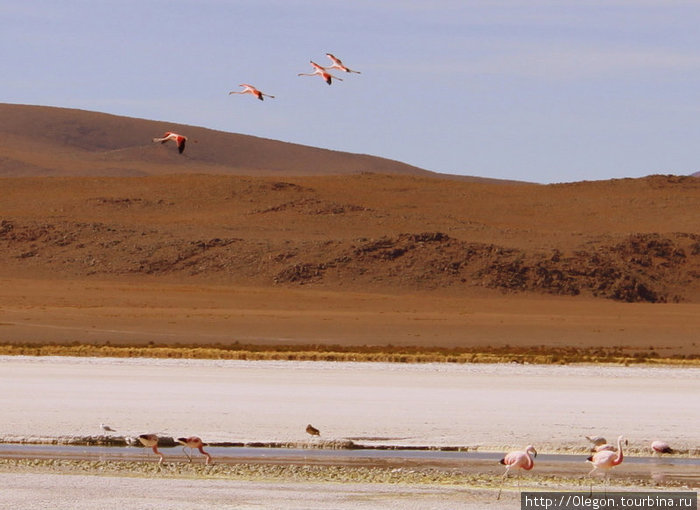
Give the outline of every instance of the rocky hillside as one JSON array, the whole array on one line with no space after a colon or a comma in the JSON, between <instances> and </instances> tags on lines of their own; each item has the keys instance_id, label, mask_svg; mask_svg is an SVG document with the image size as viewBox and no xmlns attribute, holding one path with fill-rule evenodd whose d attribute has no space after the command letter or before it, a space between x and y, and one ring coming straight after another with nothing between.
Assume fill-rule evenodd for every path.
<instances>
[{"instance_id":1,"label":"rocky hillside","mask_svg":"<svg viewBox=\"0 0 700 510\"><path fill-rule=\"evenodd\" d=\"M238 285L305 286L333 289L374 289L380 292L425 290L476 295L495 291L603 298L629 302L700 302L700 181L691 177L655 176L648 178L549 186L454 182L441 179L366 174L346 177L269 178L198 176L132 178L8 179L0 205L0 275L48 278L158 278Z\"/></svg>"}]
</instances>

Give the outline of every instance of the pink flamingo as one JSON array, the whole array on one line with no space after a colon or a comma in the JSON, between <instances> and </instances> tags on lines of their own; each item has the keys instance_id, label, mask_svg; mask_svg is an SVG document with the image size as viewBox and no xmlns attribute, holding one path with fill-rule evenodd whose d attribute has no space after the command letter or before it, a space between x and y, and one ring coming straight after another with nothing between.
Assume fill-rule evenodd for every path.
<instances>
[{"instance_id":1,"label":"pink flamingo","mask_svg":"<svg viewBox=\"0 0 700 510\"><path fill-rule=\"evenodd\" d=\"M190 450L197 449L200 451L199 452L207 457L205 464L209 464L211 461L211 455L203 450L203 447L208 445L196 436L189 437L183 437L176 440L183 445L183 451L188 458L191 463L192 461L192 456L185 451L185 448L189 448Z\"/></svg>"},{"instance_id":2,"label":"pink flamingo","mask_svg":"<svg viewBox=\"0 0 700 510\"><path fill-rule=\"evenodd\" d=\"M165 143L170 140L174 141L177 145L179 153L182 154L185 148L185 144L187 140L187 137L173 132L166 132L163 137L159 138L153 138L153 143Z\"/></svg>"},{"instance_id":3,"label":"pink flamingo","mask_svg":"<svg viewBox=\"0 0 700 510\"><path fill-rule=\"evenodd\" d=\"M326 56L331 60L333 64L326 69L337 69L349 73L354 73L361 74L361 72L354 70L350 69L343 64L341 60L330 53L326 53Z\"/></svg>"},{"instance_id":4,"label":"pink flamingo","mask_svg":"<svg viewBox=\"0 0 700 510\"><path fill-rule=\"evenodd\" d=\"M665 453L673 453L674 451L669 444L664 441L656 440L651 443L650 447L654 455L657 455Z\"/></svg>"},{"instance_id":5,"label":"pink flamingo","mask_svg":"<svg viewBox=\"0 0 700 510\"><path fill-rule=\"evenodd\" d=\"M310 61L311 64L315 69L313 73L298 73L298 76L312 76L319 75L328 85L332 85L332 79L336 79L342 81L342 79L332 75L327 72L326 68L319 65L312 61Z\"/></svg>"},{"instance_id":6,"label":"pink flamingo","mask_svg":"<svg viewBox=\"0 0 700 510\"><path fill-rule=\"evenodd\" d=\"M605 450L599 451L586 459L593 464L593 469L587 474L590 476L599 469L604 472L605 487L607 488L607 483L610 471L614 467L622 463L624 459L622 444L623 437L622 435L618 437L617 444L617 451ZM591 481L591 494L592 492L592 483Z\"/></svg>"},{"instance_id":7,"label":"pink flamingo","mask_svg":"<svg viewBox=\"0 0 700 510\"><path fill-rule=\"evenodd\" d=\"M507 476L512 468L518 471L518 475L517 479L518 483L518 489L520 486L520 471L523 470L530 471L534 466L534 459L538 455L533 445L528 445L524 451L517 451L508 453L505 457L500 460L499 463L506 466L506 470L503 476L504 480ZM501 492L499 489L498 499L500 499Z\"/></svg>"},{"instance_id":8,"label":"pink flamingo","mask_svg":"<svg viewBox=\"0 0 700 510\"><path fill-rule=\"evenodd\" d=\"M159 461L159 465L163 463L164 459L164 455L158 450L158 443L159 439L156 434L143 434L138 436L139 441L146 447L151 447L155 454L159 455L160 459Z\"/></svg>"},{"instance_id":9,"label":"pink flamingo","mask_svg":"<svg viewBox=\"0 0 700 510\"><path fill-rule=\"evenodd\" d=\"M229 95L236 94L249 94L253 95L263 102L264 96L267 97L274 98L275 96L263 93L257 89L253 86L248 84L241 84L238 86L244 87L244 90L240 91L233 91L229 92Z\"/></svg>"}]
</instances>

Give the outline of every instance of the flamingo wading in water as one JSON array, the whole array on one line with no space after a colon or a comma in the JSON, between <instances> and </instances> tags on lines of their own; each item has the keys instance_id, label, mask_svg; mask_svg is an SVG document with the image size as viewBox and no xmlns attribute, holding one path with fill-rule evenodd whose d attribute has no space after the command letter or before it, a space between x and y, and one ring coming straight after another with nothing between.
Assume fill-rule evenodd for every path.
<instances>
[{"instance_id":1,"label":"flamingo wading in water","mask_svg":"<svg viewBox=\"0 0 700 510\"><path fill-rule=\"evenodd\" d=\"M164 459L164 455L158 450L158 443L159 439L156 434L142 434L138 436L139 441L145 446L152 448L153 452L160 456L159 465L163 463Z\"/></svg>"},{"instance_id":2,"label":"flamingo wading in water","mask_svg":"<svg viewBox=\"0 0 700 510\"><path fill-rule=\"evenodd\" d=\"M153 143L165 143L172 140L177 144L178 150L181 155L185 148L187 137L173 132L166 132L163 137L157 138L153 138Z\"/></svg>"},{"instance_id":3,"label":"flamingo wading in water","mask_svg":"<svg viewBox=\"0 0 700 510\"><path fill-rule=\"evenodd\" d=\"M500 460L499 463L506 466L506 470L503 476L504 480L507 476L512 468L518 471L518 475L517 479L518 483L518 489L520 486L520 480L519 476L521 470L530 471L534 466L534 458L538 455L533 445L528 445L524 451L517 451L508 453L505 457ZM500 499L501 492L499 489L498 499Z\"/></svg>"},{"instance_id":4,"label":"flamingo wading in water","mask_svg":"<svg viewBox=\"0 0 700 510\"><path fill-rule=\"evenodd\" d=\"M205 464L208 465L211 461L211 455L203 450L203 447L208 445L202 441L199 437L195 436L189 437L183 437L176 440L183 445L183 451L188 458L190 462L192 462L192 458L190 454L187 453L186 448L190 450L198 449L200 453L207 457Z\"/></svg>"},{"instance_id":5,"label":"flamingo wading in water","mask_svg":"<svg viewBox=\"0 0 700 510\"><path fill-rule=\"evenodd\" d=\"M593 469L588 474L589 477L595 472L599 470L604 472L604 481L606 489L610 471L612 468L622 463L624 458L622 447L623 436L622 435L618 437L617 444L617 451L605 450L599 451L586 459L593 465ZM592 483L591 481L591 494L592 492Z\"/></svg>"},{"instance_id":6,"label":"flamingo wading in water","mask_svg":"<svg viewBox=\"0 0 700 510\"><path fill-rule=\"evenodd\" d=\"M229 92L229 95L236 94L249 94L253 95L263 102L264 97L274 98L275 96L263 93L259 90L253 86L248 84L241 84L239 85L245 89L241 91L233 91Z\"/></svg>"},{"instance_id":7,"label":"flamingo wading in water","mask_svg":"<svg viewBox=\"0 0 700 510\"><path fill-rule=\"evenodd\" d=\"M336 79L342 81L342 79L328 73L326 69L312 61L310 61L311 65L315 69L313 73L298 73L298 76L313 76L317 75L321 77L328 85L332 85L332 79Z\"/></svg>"},{"instance_id":8,"label":"flamingo wading in water","mask_svg":"<svg viewBox=\"0 0 700 510\"><path fill-rule=\"evenodd\" d=\"M344 65L341 60L330 53L326 53L326 56L332 61L332 65L325 69L337 69L349 73L354 73L361 74L360 71L353 70Z\"/></svg>"}]
</instances>

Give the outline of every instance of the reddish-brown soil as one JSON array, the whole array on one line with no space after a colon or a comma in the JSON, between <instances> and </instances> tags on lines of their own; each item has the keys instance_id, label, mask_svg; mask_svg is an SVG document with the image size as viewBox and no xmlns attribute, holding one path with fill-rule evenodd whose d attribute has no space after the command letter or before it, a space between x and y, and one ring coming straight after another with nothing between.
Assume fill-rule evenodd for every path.
<instances>
[{"instance_id":1,"label":"reddish-brown soil","mask_svg":"<svg viewBox=\"0 0 700 510\"><path fill-rule=\"evenodd\" d=\"M666 176L551 185L540 185L443 176L391 161L182 126L69 110L0 105L4 117L0 156L0 187L0 342L61 341L176 342L240 341L458 346L541 345L633 346L697 355L700 326L700 180L693 177ZM193 140L181 157L172 145L151 144L150 138L169 128L186 131Z\"/></svg>"}]
</instances>

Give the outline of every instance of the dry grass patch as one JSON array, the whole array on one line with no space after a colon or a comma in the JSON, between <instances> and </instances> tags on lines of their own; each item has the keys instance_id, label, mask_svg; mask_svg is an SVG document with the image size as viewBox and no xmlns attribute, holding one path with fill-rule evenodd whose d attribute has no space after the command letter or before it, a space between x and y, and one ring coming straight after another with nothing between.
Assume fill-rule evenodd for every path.
<instances>
[{"instance_id":1,"label":"dry grass patch","mask_svg":"<svg viewBox=\"0 0 700 510\"><path fill-rule=\"evenodd\" d=\"M659 365L700 366L700 357L694 355L688 356L662 357L654 351L642 352L627 352L620 348L554 348L545 346L524 348L506 346L501 348L439 348L392 346L360 346L316 345L273 346L235 343L228 346L216 345L205 346L185 345L170 346L166 345L131 346L106 344L98 345L75 343L67 345L52 344L0 344L0 355L138 358L206 359L308 361L417 363L505 363L538 364L604 363L630 365Z\"/></svg>"}]
</instances>

